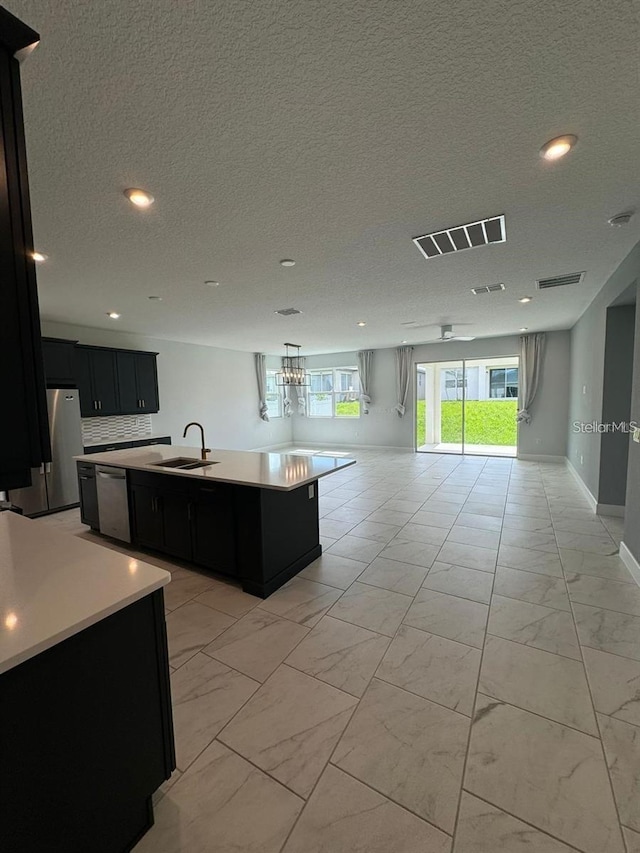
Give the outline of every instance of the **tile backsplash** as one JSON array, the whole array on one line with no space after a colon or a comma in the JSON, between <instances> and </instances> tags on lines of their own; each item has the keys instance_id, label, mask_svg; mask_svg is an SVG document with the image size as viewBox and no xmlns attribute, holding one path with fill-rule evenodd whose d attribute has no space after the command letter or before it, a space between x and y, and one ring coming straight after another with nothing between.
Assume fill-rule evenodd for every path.
<instances>
[{"instance_id":1,"label":"tile backsplash","mask_svg":"<svg viewBox=\"0 0 640 853\"><path fill-rule=\"evenodd\" d=\"M119 438L143 438L152 434L151 415L145 413L141 415L130 415L87 418L82 418L82 437L85 445L106 442Z\"/></svg>"}]
</instances>

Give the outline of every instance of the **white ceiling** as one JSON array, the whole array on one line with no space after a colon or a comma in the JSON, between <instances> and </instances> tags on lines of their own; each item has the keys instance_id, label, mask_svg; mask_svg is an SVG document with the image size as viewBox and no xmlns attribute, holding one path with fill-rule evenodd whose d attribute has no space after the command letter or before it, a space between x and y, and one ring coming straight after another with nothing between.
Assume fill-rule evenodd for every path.
<instances>
[{"instance_id":1,"label":"white ceiling","mask_svg":"<svg viewBox=\"0 0 640 853\"><path fill-rule=\"evenodd\" d=\"M285 339L302 344L308 354L434 340L440 323L451 322L459 333L486 336L571 326L640 235L640 214L626 230L608 227L607 217L640 203L638 18L628 0L366 0L154 1L4 0L10 10L41 33L42 43L22 67L36 247L50 257L39 269L41 307L44 318L237 349L279 352ZM426 261L410 238L438 229L501 213L506 214L508 242ZM559 133L577 133L580 143L565 160L549 165L537 156L542 143ZM588 272L582 286L536 294L535 278L581 270ZM129 186L144 186L157 198L151 210L139 212L121 194ZM474 298L471 286L505 282L505 293ZM292 319L276 316L274 311L292 305L305 313ZM413 320L434 326L406 331L401 323ZM516 300L527 293L537 297L525 307ZM295 258L295 268L281 268L281 258ZM118 322L105 317L111 309L123 314ZM204 279L219 280L220 288L204 287Z\"/></svg>"}]
</instances>

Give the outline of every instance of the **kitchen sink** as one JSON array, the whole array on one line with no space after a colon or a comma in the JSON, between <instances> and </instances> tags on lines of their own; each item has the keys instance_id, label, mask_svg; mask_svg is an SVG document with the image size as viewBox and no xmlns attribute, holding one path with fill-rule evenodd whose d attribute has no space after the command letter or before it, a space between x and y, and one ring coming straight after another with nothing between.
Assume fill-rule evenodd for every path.
<instances>
[{"instance_id":1,"label":"kitchen sink","mask_svg":"<svg viewBox=\"0 0 640 853\"><path fill-rule=\"evenodd\" d=\"M183 470L191 470L208 467L219 463L214 461L196 460L192 458L180 457L164 460L160 462L152 463L155 466Z\"/></svg>"}]
</instances>

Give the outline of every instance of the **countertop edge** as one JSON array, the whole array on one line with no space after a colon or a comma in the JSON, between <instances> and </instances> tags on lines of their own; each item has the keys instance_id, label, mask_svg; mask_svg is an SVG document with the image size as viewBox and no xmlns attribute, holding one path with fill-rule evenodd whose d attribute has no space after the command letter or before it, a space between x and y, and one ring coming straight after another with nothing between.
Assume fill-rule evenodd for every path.
<instances>
[{"instance_id":1,"label":"countertop edge","mask_svg":"<svg viewBox=\"0 0 640 853\"><path fill-rule=\"evenodd\" d=\"M0 675L9 671L86 629L167 585L171 579L171 574L165 570L157 568L164 576L150 583L144 588L86 617L73 625L59 631L55 634L12 656L0 661Z\"/></svg>"},{"instance_id":2,"label":"countertop edge","mask_svg":"<svg viewBox=\"0 0 640 853\"><path fill-rule=\"evenodd\" d=\"M340 459L341 465L339 469L332 469L318 473L311 477L299 480L295 484L286 486L268 485L263 483L244 481L226 477L217 478L211 475L202 475L193 471L165 468L153 465L138 465L116 460L107 462L91 459L92 454L85 454L73 457L75 462L84 462L129 470L135 470L150 473L200 480L206 482L243 486L249 488L283 491L291 491L314 482L324 477L356 464L357 459Z\"/></svg>"}]
</instances>

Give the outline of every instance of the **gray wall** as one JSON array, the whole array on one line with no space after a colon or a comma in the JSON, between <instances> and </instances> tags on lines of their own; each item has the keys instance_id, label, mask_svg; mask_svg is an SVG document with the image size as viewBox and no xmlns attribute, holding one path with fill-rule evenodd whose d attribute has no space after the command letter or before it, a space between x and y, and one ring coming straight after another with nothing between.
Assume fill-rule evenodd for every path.
<instances>
[{"instance_id":1,"label":"gray wall","mask_svg":"<svg viewBox=\"0 0 640 853\"><path fill-rule=\"evenodd\" d=\"M630 422L633 370L636 305L613 306L607 309L603 390L602 422L613 424ZM608 432L601 435L598 503L609 505L624 506L626 497L628 454L629 456L629 435L622 432Z\"/></svg>"},{"instance_id":2,"label":"gray wall","mask_svg":"<svg viewBox=\"0 0 640 853\"><path fill-rule=\"evenodd\" d=\"M299 445L306 443L334 445L345 444L404 447L414 447L415 406L413 389L404 418L399 418L394 409L396 402L395 379L395 349L375 350L370 414L356 419L315 419L294 415L294 442ZM538 396L532 408L533 419L531 424L520 427L519 448L521 455L564 457L566 453L566 432L570 367L570 335L568 331L548 332L544 368ZM520 346L516 335L472 341L419 345L414 348L413 363L465 358L518 355ZM357 353L347 353L311 356L306 359L307 368L338 367L357 363Z\"/></svg>"},{"instance_id":3,"label":"gray wall","mask_svg":"<svg viewBox=\"0 0 640 853\"><path fill-rule=\"evenodd\" d=\"M568 458L593 496L597 499L599 492L599 483L601 436L596 433L575 432L574 424L600 421L602 417L607 308L640 276L640 244L638 244L613 273L572 330L571 335L571 370L568 449ZM640 378L635 370L635 383Z\"/></svg>"},{"instance_id":4,"label":"gray wall","mask_svg":"<svg viewBox=\"0 0 640 853\"><path fill-rule=\"evenodd\" d=\"M186 439L181 439L184 424L192 420L200 421L205 427L208 446L212 448L249 449L290 442L292 437L292 420L283 418L264 422L259 418L257 388L253 354L216 348L162 340L138 335L42 321L42 335L78 340L82 343L154 351L158 352L158 369L160 400L160 413L151 416L154 432L171 435L173 442L185 446L198 446L197 434L193 431ZM278 368L280 360L274 357L268 360L269 366Z\"/></svg>"},{"instance_id":5,"label":"gray wall","mask_svg":"<svg viewBox=\"0 0 640 853\"><path fill-rule=\"evenodd\" d=\"M583 433L574 431L573 424L578 422L602 421L607 309L618 300L623 292L635 285L637 302L640 295L640 243L638 243L614 272L572 330L571 341L571 361L572 365L568 457L592 495L598 499L600 488L601 435L597 433ZM636 559L640 561L640 444L629 441L625 527L623 540ZM634 366L631 411L631 420L640 421L640 336L637 311L633 362Z\"/></svg>"}]
</instances>

